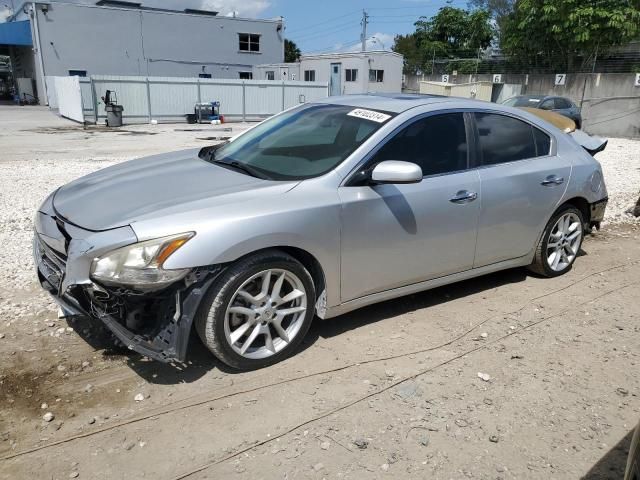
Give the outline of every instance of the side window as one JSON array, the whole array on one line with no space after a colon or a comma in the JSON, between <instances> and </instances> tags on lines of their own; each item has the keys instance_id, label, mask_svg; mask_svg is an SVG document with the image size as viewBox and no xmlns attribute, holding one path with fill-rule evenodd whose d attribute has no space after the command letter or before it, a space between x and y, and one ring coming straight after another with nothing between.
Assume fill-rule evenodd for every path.
<instances>
[{"instance_id":1,"label":"side window","mask_svg":"<svg viewBox=\"0 0 640 480\"><path fill-rule=\"evenodd\" d=\"M421 167L424 176L452 172L466 169L468 164L468 150L464 117L462 113L451 113L431 116L418 120L405 128L383 146L375 155L373 160L374 164L387 160L399 160L416 163Z\"/></svg>"},{"instance_id":2,"label":"side window","mask_svg":"<svg viewBox=\"0 0 640 480\"><path fill-rule=\"evenodd\" d=\"M545 133L541 130L535 127L531 127L533 128L537 156L546 156L550 154L551 141L549 135Z\"/></svg>"},{"instance_id":3,"label":"side window","mask_svg":"<svg viewBox=\"0 0 640 480\"><path fill-rule=\"evenodd\" d=\"M540 104L539 108L545 110L552 110L555 108L556 108L554 104L554 99L548 99L546 100Z\"/></svg>"},{"instance_id":4,"label":"side window","mask_svg":"<svg viewBox=\"0 0 640 480\"><path fill-rule=\"evenodd\" d=\"M563 98L556 98L555 101L555 108L558 109L567 109L572 108L572 107L571 103L567 100Z\"/></svg>"},{"instance_id":5,"label":"side window","mask_svg":"<svg viewBox=\"0 0 640 480\"><path fill-rule=\"evenodd\" d=\"M238 33L239 43L239 51L246 52L260 52L260 34Z\"/></svg>"},{"instance_id":6,"label":"side window","mask_svg":"<svg viewBox=\"0 0 640 480\"><path fill-rule=\"evenodd\" d=\"M485 113L474 113L479 136L479 147L483 165L492 165L536 157L536 142L534 138L534 127L523 121L505 115Z\"/></svg>"}]
</instances>

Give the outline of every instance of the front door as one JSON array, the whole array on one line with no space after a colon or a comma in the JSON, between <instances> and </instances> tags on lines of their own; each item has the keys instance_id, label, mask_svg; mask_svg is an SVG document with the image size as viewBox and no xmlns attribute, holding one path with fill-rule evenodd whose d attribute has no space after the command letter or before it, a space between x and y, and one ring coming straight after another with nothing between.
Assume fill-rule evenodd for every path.
<instances>
[{"instance_id":1,"label":"front door","mask_svg":"<svg viewBox=\"0 0 640 480\"><path fill-rule=\"evenodd\" d=\"M524 121L508 116L490 113L476 113L480 159L483 165L479 170L482 194L482 208L479 221L475 263L474 268L525 256L535 247L542 230L564 194L571 172L571 160L555 155L552 151L551 139L548 134Z\"/></svg>"},{"instance_id":2,"label":"front door","mask_svg":"<svg viewBox=\"0 0 640 480\"><path fill-rule=\"evenodd\" d=\"M330 81L330 96L337 96L342 94L341 85L341 63L332 63L330 67L331 68Z\"/></svg>"},{"instance_id":3,"label":"front door","mask_svg":"<svg viewBox=\"0 0 640 480\"><path fill-rule=\"evenodd\" d=\"M410 161L420 165L425 176L418 184L372 185L366 183L340 187L339 192L342 204L341 273L341 298L343 302L367 295L470 269L473 263L480 203L479 192L480 183L477 169L469 170L465 121L462 113L425 116L402 130L378 150L365 167L371 167L384 160L397 160Z\"/></svg>"}]
</instances>

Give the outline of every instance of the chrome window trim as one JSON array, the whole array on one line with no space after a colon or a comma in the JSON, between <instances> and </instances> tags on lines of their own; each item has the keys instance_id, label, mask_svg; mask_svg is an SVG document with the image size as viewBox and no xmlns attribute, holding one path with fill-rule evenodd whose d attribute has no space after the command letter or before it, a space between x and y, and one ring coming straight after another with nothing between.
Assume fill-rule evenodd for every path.
<instances>
[{"instance_id":1,"label":"chrome window trim","mask_svg":"<svg viewBox=\"0 0 640 480\"><path fill-rule=\"evenodd\" d=\"M361 160L349 172L340 183L339 187L353 186L357 185L350 185L353 179L372 157L385 145L402 130L410 125L427 117L455 113L461 113L464 115L465 129L468 147L467 154L467 168L465 169L423 176L423 179L459 173L469 171L476 168L475 161L475 152L471 152L475 147L475 142L471 137L473 136L469 129L470 125L466 113L473 112L473 109L463 108L453 108L449 109L443 109L424 112L408 119L401 124L395 127L384 139L379 142L363 156Z\"/></svg>"},{"instance_id":2,"label":"chrome window trim","mask_svg":"<svg viewBox=\"0 0 640 480\"><path fill-rule=\"evenodd\" d=\"M527 119L511 113L486 109L473 109L470 113L485 113L510 117L523 122L527 124L533 128L537 128L547 134L550 138L550 150L548 154L533 157L529 157L512 161L486 165L481 162L482 158L480 151L479 136L477 133L477 123L475 119L475 115L472 115L472 120L476 133L476 151L479 162L477 164L477 168L481 169L513 164L519 162L534 160L544 158L548 158L557 156L557 140L555 136L544 127L533 123Z\"/></svg>"}]
</instances>

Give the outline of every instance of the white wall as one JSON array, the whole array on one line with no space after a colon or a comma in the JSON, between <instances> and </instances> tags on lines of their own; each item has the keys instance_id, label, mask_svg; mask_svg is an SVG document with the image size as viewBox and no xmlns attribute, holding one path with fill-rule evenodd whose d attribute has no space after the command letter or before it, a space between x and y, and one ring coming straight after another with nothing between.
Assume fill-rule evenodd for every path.
<instances>
[{"instance_id":1,"label":"white wall","mask_svg":"<svg viewBox=\"0 0 640 480\"><path fill-rule=\"evenodd\" d=\"M254 79L265 80L268 71L275 71L275 80L282 80L282 72L286 70L290 80L294 72L297 80L304 80L305 70L315 70L315 82L331 83L331 64L336 63L341 63L341 94L357 94L373 92L400 93L402 89L402 79L403 57L392 52L355 52L317 55L303 55L299 63L282 63L259 65L253 68ZM369 82L369 69L384 70L383 82ZM346 82L346 69L357 69L357 77L355 82Z\"/></svg>"},{"instance_id":2,"label":"white wall","mask_svg":"<svg viewBox=\"0 0 640 480\"><path fill-rule=\"evenodd\" d=\"M331 77L331 63L341 63L341 94L355 94L373 92L385 92L390 93L401 92L402 86L402 76L403 60L402 56L391 52L357 52L353 53L326 54L314 56L303 56L301 60L300 73L302 80L304 76L304 70L316 70L315 81L329 82ZM369 82L369 69L384 70L384 82ZM346 82L346 69L358 69L356 82Z\"/></svg>"},{"instance_id":3,"label":"white wall","mask_svg":"<svg viewBox=\"0 0 640 480\"><path fill-rule=\"evenodd\" d=\"M283 30L278 31L279 21L246 19L128 9L51 2L45 15L40 6L36 8L45 72L46 76L66 76L70 70L85 70L88 76L97 74L114 75L197 76L202 73L211 74L213 78L238 78L241 71L251 71L255 64L282 62L284 49ZM260 35L260 53L239 51L238 33L252 33Z\"/></svg>"},{"instance_id":4,"label":"white wall","mask_svg":"<svg viewBox=\"0 0 640 480\"><path fill-rule=\"evenodd\" d=\"M97 123L106 117L104 104L99 100L108 88L117 95L117 103L124 107L123 120L127 123L145 123L152 120L176 122L186 121L186 115L194 112L194 103L220 101L220 113L230 120L241 119L245 120L263 119L295 105L327 97L327 84L318 82L277 81L225 79L208 79L181 77L107 76L96 75L89 78L67 77L54 77L56 81L71 79L79 80L79 90L81 94L80 109L84 111L85 118L94 122L97 112ZM59 88L57 90L58 104L62 111L62 101Z\"/></svg>"},{"instance_id":5,"label":"white wall","mask_svg":"<svg viewBox=\"0 0 640 480\"><path fill-rule=\"evenodd\" d=\"M304 80L300 76L300 63L278 63L274 64L266 64L254 66L253 71L253 80L267 80L267 72L274 72L274 80L279 81L286 80L297 81Z\"/></svg>"}]
</instances>

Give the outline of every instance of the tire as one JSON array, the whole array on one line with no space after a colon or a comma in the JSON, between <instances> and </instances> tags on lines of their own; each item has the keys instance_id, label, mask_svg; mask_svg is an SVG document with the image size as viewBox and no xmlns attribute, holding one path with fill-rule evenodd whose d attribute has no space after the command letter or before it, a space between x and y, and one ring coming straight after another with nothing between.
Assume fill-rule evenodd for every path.
<instances>
[{"instance_id":1,"label":"tire","mask_svg":"<svg viewBox=\"0 0 640 480\"><path fill-rule=\"evenodd\" d=\"M230 367L240 370L254 370L274 364L291 355L300 344L308 330L314 316L315 304L315 290L312 277L303 265L290 255L274 249L243 258L226 269L211 287L195 318L196 329L202 341L215 356ZM276 287L279 281L282 288Z\"/></svg>"},{"instance_id":2,"label":"tire","mask_svg":"<svg viewBox=\"0 0 640 480\"><path fill-rule=\"evenodd\" d=\"M570 271L579 251L584 237L584 220L582 212L578 209L571 205L564 205L556 211L547 224L536 250L533 262L529 267L532 272L547 277L554 277L562 275ZM559 223L562 218L564 223Z\"/></svg>"}]
</instances>

